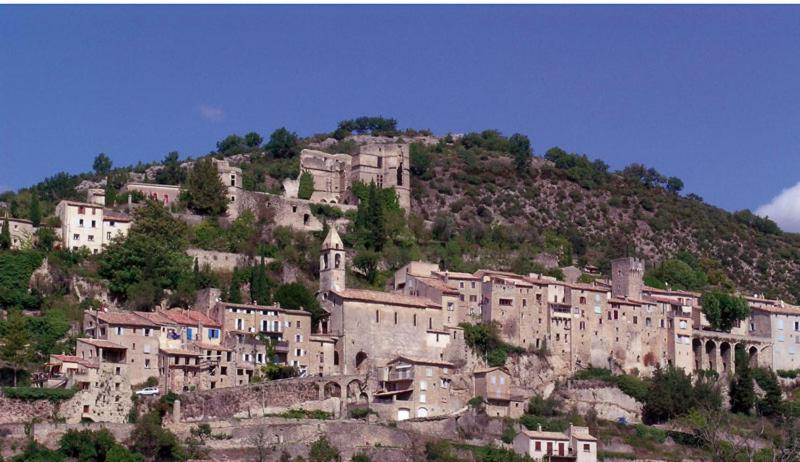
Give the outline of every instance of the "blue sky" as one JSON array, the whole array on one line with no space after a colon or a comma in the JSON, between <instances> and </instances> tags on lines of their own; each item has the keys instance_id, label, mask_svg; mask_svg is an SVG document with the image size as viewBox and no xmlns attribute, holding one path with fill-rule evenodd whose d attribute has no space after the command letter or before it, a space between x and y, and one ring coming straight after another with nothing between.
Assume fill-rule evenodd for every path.
<instances>
[{"instance_id":1,"label":"blue sky","mask_svg":"<svg viewBox=\"0 0 800 462\"><path fill-rule=\"evenodd\" d=\"M88 170L96 153L105 152L119 165L159 159L172 149L185 156L208 153L224 135L255 130L265 135L283 125L303 135L332 130L339 119L380 114L397 118L402 127L429 128L438 133L491 129L529 134L538 155L555 145L607 161L614 169L638 161L685 180L686 189L725 209L758 208L800 181L800 7L703 6L0 6L0 189L24 187L61 170L72 172Z\"/></svg>"}]
</instances>

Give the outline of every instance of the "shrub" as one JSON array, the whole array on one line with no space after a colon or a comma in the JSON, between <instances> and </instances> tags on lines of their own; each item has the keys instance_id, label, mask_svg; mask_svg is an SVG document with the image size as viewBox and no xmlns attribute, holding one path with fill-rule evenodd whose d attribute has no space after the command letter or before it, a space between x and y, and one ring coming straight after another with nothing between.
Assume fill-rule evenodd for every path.
<instances>
[{"instance_id":1,"label":"shrub","mask_svg":"<svg viewBox=\"0 0 800 462\"><path fill-rule=\"evenodd\" d=\"M375 412L368 407L359 407L350 409L350 414L351 418L359 419L363 419L367 418L371 414L375 414Z\"/></svg>"},{"instance_id":2,"label":"shrub","mask_svg":"<svg viewBox=\"0 0 800 462\"><path fill-rule=\"evenodd\" d=\"M63 388L49 388L21 387L3 387L3 393L7 398L26 400L39 400L62 401L71 399L75 395L76 390L71 388L67 389Z\"/></svg>"},{"instance_id":3,"label":"shrub","mask_svg":"<svg viewBox=\"0 0 800 462\"><path fill-rule=\"evenodd\" d=\"M777 375L782 378L787 378L792 379L797 378L800 374L800 369L794 369L792 370L777 370Z\"/></svg>"},{"instance_id":4,"label":"shrub","mask_svg":"<svg viewBox=\"0 0 800 462\"><path fill-rule=\"evenodd\" d=\"M653 427L641 424L636 424L635 428L637 436L644 439L654 441L660 444L663 444L667 436L667 432L658 428Z\"/></svg>"}]
</instances>

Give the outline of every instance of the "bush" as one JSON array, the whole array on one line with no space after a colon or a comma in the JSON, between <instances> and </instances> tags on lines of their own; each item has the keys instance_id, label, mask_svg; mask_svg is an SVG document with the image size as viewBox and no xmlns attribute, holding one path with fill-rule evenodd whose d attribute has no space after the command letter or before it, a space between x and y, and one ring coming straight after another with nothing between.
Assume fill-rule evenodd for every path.
<instances>
[{"instance_id":1,"label":"bush","mask_svg":"<svg viewBox=\"0 0 800 462\"><path fill-rule=\"evenodd\" d=\"M782 378L787 378L792 379L797 378L800 374L800 369L794 369L792 370L777 370L777 375Z\"/></svg>"},{"instance_id":2,"label":"bush","mask_svg":"<svg viewBox=\"0 0 800 462\"><path fill-rule=\"evenodd\" d=\"M663 444L667 436L667 432L658 428L653 427L641 424L636 424L635 427L636 434L641 438Z\"/></svg>"},{"instance_id":3,"label":"bush","mask_svg":"<svg viewBox=\"0 0 800 462\"><path fill-rule=\"evenodd\" d=\"M371 414L376 414L368 407L359 407L350 409L350 417L357 419L363 419L367 418Z\"/></svg>"},{"instance_id":4,"label":"bush","mask_svg":"<svg viewBox=\"0 0 800 462\"><path fill-rule=\"evenodd\" d=\"M63 388L51 388L19 387L3 387L3 393L7 398L26 400L39 400L62 401L71 399L75 395L76 390L71 388L67 389Z\"/></svg>"}]
</instances>

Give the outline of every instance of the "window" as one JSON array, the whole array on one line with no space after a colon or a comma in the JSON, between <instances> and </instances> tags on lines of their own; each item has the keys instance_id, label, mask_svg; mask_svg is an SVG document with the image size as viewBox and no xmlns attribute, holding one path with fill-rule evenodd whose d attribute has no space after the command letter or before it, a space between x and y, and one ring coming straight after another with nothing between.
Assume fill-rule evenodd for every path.
<instances>
[{"instance_id":1,"label":"window","mask_svg":"<svg viewBox=\"0 0 800 462\"><path fill-rule=\"evenodd\" d=\"M96 228L96 220L92 220L91 222L91 226L92 228Z\"/></svg>"},{"instance_id":2,"label":"window","mask_svg":"<svg viewBox=\"0 0 800 462\"><path fill-rule=\"evenodd\" d=\"M778 319L777 322L777 329L782 330L784 329L784 320L782 319Z\"/></svg>"},{"instance_id":3,"label":"window","mask_svg":"<svg viewBox=\"0 0 800 462\"><path fill-rule=\"evenodd\" d=\"M110 240L111 238L111 232L107 232L106 235L107 239Z\"/></svg>"},{"instance_id":4,"label":"window","mask_svg":"<svg viewBox=\"0 0 800 462\"><path fill-rule=\"evenodd\" d=\"M187 340L193 340L194 332L193 333L193 328L187 328L187 336L186 334Z\"/></svg>"},{"instance_id":5,"label":"window","mask_svg":"<svg viewBox=\"0 0 800 462\"><path fill-rule=\"evenodd\" d=\"M73 234L73 240L78 241L80 239L80 235L78 234Z\"/></svg>"},{"instance_id":6,"label":"window","mask_svg":"<svg viewBox=\"0 0 800 462\"><path fill-rule=\"evenodd\" d=\"M585 304L586 302L586 297L581 296L579 300L580 305L581 304Z\"/></svg>"},{"instance_id":7,"label":"window","mask_svg":"<svg viewBox=\"0 0 800 462\"><path fill-rule=\"evenodd\" d=\"M79 219L79 227L84 227L84 219Z\"/></svg>"},{"instance_id":8,"label":"window","mask_svg":"<svg viewBox=\"0 0 800 462\"><path fill-rule=\"evenodd\" d=\"M637 316L633 316L633 324L638 324L638 318Z\"/></svg>"},{"instance_id":9,"label":"window","mask_svg":"<svg viewBox=\"0 0 800 462\"><path fill-rule=\"evenodd\" d=\"M143 352L146 353L150 353L151 351L151 345L149 344L144 344L143 348Z\"/></svg>"},{"instance_id":10,"label":"window","mask_svg":"<svg viewBox=\"0 0 800 462\"><path fill-rule=\"evenodd\" d=\"M298 334L296 334L295 338L295 342L301 342L302 340L302 335Z\"/></svg>"},{"instance_id":11,"label":"window","mask_svg":"<svg viewBox=\"0 0 800 462\"><path fill-rule=\"evenodd\" d=\"M422 403L426 403L426 393L424 392L420 392L419 397L419 402Z\"/></svg>"},{"instance_id":12,"label":"window","mask_svg":"<svg viewBox=\"0 0 800 462\"><path fill-rule=\"evenodd\" d=\"M299 356L298 357L302 356L302 349L296 349L295 352L295 356Z\"/></svg>"},{"instance_id":13,"label":"window","mask_svg":"<svg viewBox=\"0 0 800 462\"><path fill-rule=\"evenodd\" d=\"M145 359L144 365L145 369L150 369L151 365L151 360L149 359Z\"/></svg>"},{"instance_id":14,"label":"window","mask_svg":"<svg viewBox=\"0 0 800 462\"><path fill-rule=\"evenodd\" d=\"M500 299L499 300L499 305L502 306L511 306L512 304L512 300L510 299L506 299L502 298Z\"/></svg>"},{"instance_id":15,"label":"window","mask_svg":"<svg viewBox=\"0 0 800 462\"><path fill-rule=\"evenodd\" d=\"M380 315L379 310L376 310L375 313L375 322L378 323L380 322Z\"/></svg>"},{"instance_id":16,"label":"window","mask_svg":"<svg viewBox=\"0 0 800 462\"><path fill-rule=\"evenodd\" d=\"M433 373L433 369L429 367L427 368L426 369L426 376L428 377L432 377Z\"/></svg>"},{"instance_id":17,"label":"window","mask_svg":"<svg viewBox=\"0 0 800 462\"><path fill-rule=\"evenodd\" d=\"M241 319L236 319L236 329L239 330L243 330L243 320Z\"/></svg>"},{"instance_id":18,"label":"window","mask_svg":"<svg viewBox=\"0 0 800 462\"><path fill-rule=\"evenodd\" d=\"M123 327L119 326L115 327L116 335L123 335L124 329Z\"/></svg>"},{"instance_id":19,"label":"window","mask_svg":"<svg viewBox=\"0 0 800 462\"><path fill-rule=\"evenodd\" d=\"M477 296L475 295L470 295L469 297L469 301L472 302L477 302Z\"/></svg>"},{"instance_id":20,"label":"window","mask_svg":"<svg viewBox=\"0 0 800 462\"><path fill-rule=\"evenodd\" d=\"M413 316L413 326L416 326L417 324L417 316L415 313Z\"/></svg>"},{"instance_id":21,"label":"window","mask_svg":"<svg viewBox=\"0 0 800 462\"><path fill-rule=\"evenodd\" d=\"M93 235L89 235L88 234L87 239L89 242L93 242L94 241L94 237Z\"/></svg>"},{"instance_id":22,"label":"window","mask_svg":"<svg viewBox=\"0 0 800 462\"><path fill-rule=\"evenodd\" d=\"M535 441L534 444L535 451L541 451L541 442L539 441Z\"/></svg>"}]
</instances>

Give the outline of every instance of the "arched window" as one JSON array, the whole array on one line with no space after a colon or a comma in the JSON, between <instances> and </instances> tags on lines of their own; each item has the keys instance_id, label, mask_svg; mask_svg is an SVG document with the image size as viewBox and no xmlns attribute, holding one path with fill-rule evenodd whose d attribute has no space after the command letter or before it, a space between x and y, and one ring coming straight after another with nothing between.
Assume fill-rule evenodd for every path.
<instances>
[{"instance_id":1,"label":"arched window","mask_svg":"<svg viewBox=\"0 0 800 462\"><path fill-rule=\"evenodd\" d=\"M327 254L323 254L323 269L328 269L329 261L328 254L326 253Z\"/></svg>"},{"instance_id":2,"label":"arched window","mask_svg":"<svg viewBox=\"0 0 800 462\"><path fill-rule=\"evenodd\" d=\"M337 253L336 255L335 253L335 262L334 264L335 268L339 268L341 264L341 255Z\"/></svg>"},{"instance_id":3,"label":"arched window","mask_svg":"<svg viewBox=\"0 0 800 462\"><path fill-rule=\"evenodd\" d=\"M399 166L396 173L397 173L397 185L402 187L403 183L403 164L404 163L400 162Z\"/></svg>"}]
</instances>

